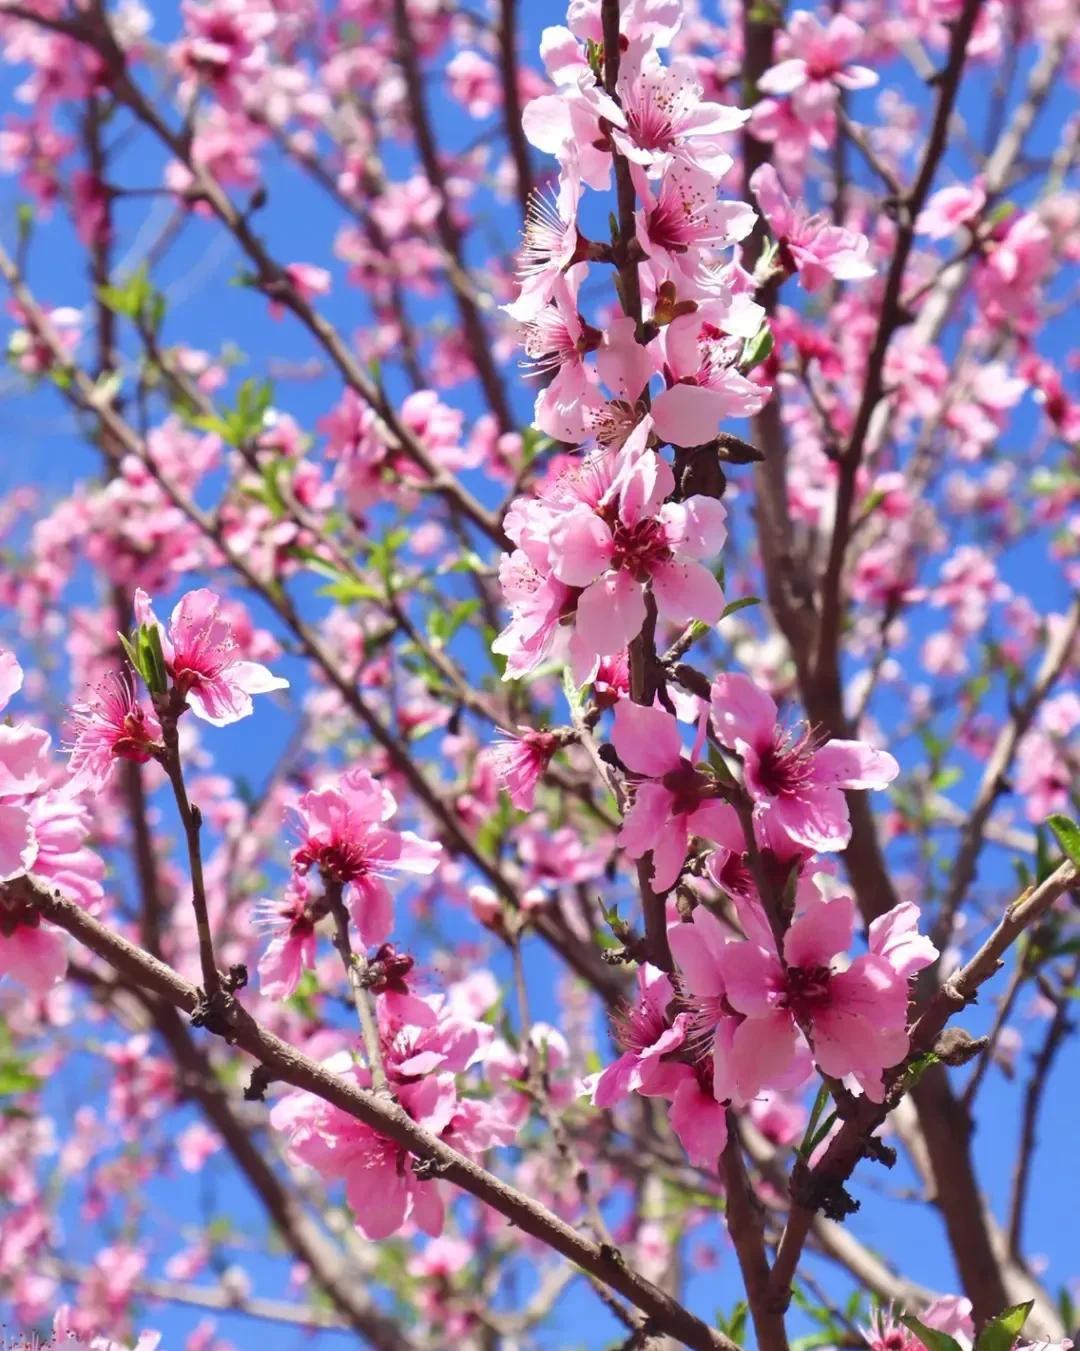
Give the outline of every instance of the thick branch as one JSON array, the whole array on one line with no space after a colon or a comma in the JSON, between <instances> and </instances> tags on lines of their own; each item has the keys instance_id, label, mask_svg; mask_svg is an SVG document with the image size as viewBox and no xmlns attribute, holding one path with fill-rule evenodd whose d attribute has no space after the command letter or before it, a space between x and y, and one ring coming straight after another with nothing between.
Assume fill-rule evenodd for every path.
<instances>
[{"instance_id":1,"label":"thick branch","mask_svg":"<svg viewBox=\"0 0 1080 1351\"><path fill-rule=\"evenodd\" d=\"M695 1317L680 1304L626 1265L617 1253L585 1237L546 1208L427 1132L395 1103L341 1079L270 1032L238 1005L229 1039L263 1065L273 1078L318 1096L399 1145L404 1151L436 1168L437 1173L505 1216L510 1222L581 1267L646 1314L657 1329L680 1339L694 1351L737 1351L736 1344ZM72 902L25 876L3 885L104 960L128 980L156 994L175 1007L190 1013L199 1006L199 991L164 964L105 927Z\"/></svg>"}]
</instances>

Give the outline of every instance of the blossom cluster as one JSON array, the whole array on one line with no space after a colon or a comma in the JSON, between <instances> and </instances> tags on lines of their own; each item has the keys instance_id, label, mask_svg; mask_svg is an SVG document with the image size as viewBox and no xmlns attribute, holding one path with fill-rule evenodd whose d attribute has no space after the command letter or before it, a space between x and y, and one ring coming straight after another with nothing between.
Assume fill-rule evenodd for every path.
<instances>
[{"instance_id":1,"label":"blossom cluster","mask_svg":"<svg viewBox=\"0 0 1080 1351\"><path fill-rule=\"evenodd\" d=\"M432 1136L474 1160L492 1148L513 1143L530 1106L522 1088L528 1072L526 1055L496 1038L489 1022L481 1019L497 997L495 983L477 977L450 987L445 995L421 996L409 993L406 982L378 999L380 1055L389 1086L402 1110ZM426 1174L410 1151L334 1105L305 1092L292 1092L279 1099L270 1113L271 1126L285 1134L290 1157L327 1178L342 1182L359 1231L371 1239L385 1238L409 1222L433 1237L442 1233L447 1201L445 1184ZM538 1023L532 1030L533 1044L544 1053L555 1099L564 1105L572 1090L559 1073L568 1055L564 1039L554 1030ZM373 1082L371 1067L358 1062L349 1050L341 1050L326 1060L326 1067L360 1088L369 1089ZM462 1076L482 1066L486 1082L467 1089Z\"/></svg>"},{"instance_id":2,"label":"blossom cluster","mask_svg":"<svg viewBox=\"0 0 1080 1351\"><path fill-rule=\"evenodd\" d=\"M32 873L93 913L101 902L104 865L99 856L85 845L90 816L61 769L50 757L51 737L31 722L0 723L0 882L9 882ZM0 975L11 975L36 992L44 993L62 977L67 965L66 940L11 888L0 893ZM23 671L13 653L0 651L0 710L4 709L23 686Z\"/></svg>"},{"instance_id":3,"label":"blossom cluster","mask_svg":"<svg viewBox=\"0 0 1080 1351\"><path fill-rule=\"evenodd\" d=\"M543 57L558 91L530 103L523 120L532 143L559 159L559 181L554 203L536 206L526 228L519 295L507 310L522 326L525 351L546 381L535 402L535 426L555 440L590 447L580 463L555 468L538 494L513 502L504 526L516 549L504 557L499 576L512 618L494 644L511 679L551 663L567 665L575 686L588 685L659 624L715 626L725 614L722 584L708 566L727 538L722 474L700 491L687 468L687 447L715 455L721 421L757 414L771 392L743 355L764 330L755 288L771 268L799 275L805 289L873 276L866 238L807 213L789 199L773 166L760 167L749 184L774 234L773 257L755 277L724 251L748 239L757 219L749 205L716 197L731 162L726 140L748 115L704 98L690 67L661 57L678 28L675 11L643 4L623 7L616 79L595 5L572 7L570 28L545 31ZM669 1100L672 1124L695 1162L715 1167L726 1136L726 1109L803 1085L813 1068L880 1098L884 1072L907 1054L908 978L937 955L917 933L917 909L909 904L873 921L868 953L851 960L855 904L829 884L817 855L844 849L851 835L845 792L884 788L899 771L892 757L863 743L785 730L770 695L744 675L722 674L711 683L709 707L696 697L683 706L698 732L687 757L673 708L627 687L615 694L611 734L626 800L618 843L667 910L672 970L639 968L639 1002L616 1024L623 1055L593 1082L593 1100L608 1107L631 1090ZM873 84L873 73L852 64L861 31L843 15L824 28L802 13L789 26L789 54L760 81L763 92L789 96L797 115L813 125L831 118L838 90ZM597 247L579 228L585 188L606 192L619 177L620 212L628 183L637 201L632 238ZM617 270L622 314L588 322L577 307L583 281L596 264ZM523 746L515 762L514 792L529 801L548 759ZM673 906L675 893L697 878L712 884L712 897L692 888L692 917ZM701 762L706 738L716 761ZM712 905L728 902L723 923Z\"/></svg>"}]
</instances>

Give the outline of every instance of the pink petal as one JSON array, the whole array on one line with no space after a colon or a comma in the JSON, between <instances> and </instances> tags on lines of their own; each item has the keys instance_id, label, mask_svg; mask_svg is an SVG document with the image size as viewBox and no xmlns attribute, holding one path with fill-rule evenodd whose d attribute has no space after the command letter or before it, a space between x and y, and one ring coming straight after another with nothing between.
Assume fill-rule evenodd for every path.
<instances>
[{"instance_id":1,"label":"pink petal","mask_svg":"<svg viewBox=\"0 0 1080 1351\"><path fill-rule=\"evenodd\" d=\"M349 911L365 946L374 946L384 941L392 932L394 920L393 900L386 886L376 877L368 876L353 882L349 888Z\"/></svg>"},{"instance_id":2,"label":"pink petal","mask_svg":"<svg viewBox=\"0 0 1080 1351\"><path fill-rule=\"evenodd\" d=\"M789 94L806 83L808 76L807 64L804 60L793 58L778 63L765 72L757 81L759 90L772 95L782 95Z\"/></svg>"},{"instance_id":3,"label":"pink petal","mask_svg":"<svg viewBox=\"0 0 1080 1351\"><path fill-rule=\"evenodd\" d=\"M680 504L668 503L661 509L660 516L664 522L668 541L674 551L692 558L701 559L713 557L721 550L726 540L726 509L721 501L696 494Z\"/></svg>"},{"instance_id":4,"label":"pink petal","mask_svg":"<svg viewBox=\"0 0 1080 1351\"><path fill-rule=\"evenodd\" d=\"M832 899L814 903L792 923L784 939L784 951L786 960L790 966L803 968L828 967L834 957L850 948L854 925L855 909L853 900L847 896L838 896Z\"/></svg>"},{"instance_id":5,"label":"pink petal","mask_svg":"<svg viewBox=\"0 0 1080 1351\"><path fill-rule=\"evenodd\" d=\"M32 794L42 787L48 772L48 752L51 740L48 733L23 723L14 725L0 724L0 796Z\"/></svg>"},{"instance_id":6,"label":"pink petal","mask_svg":"<svg viewBox=\"0 0 1080 1351\"><path fill-rule=\"evenodd\" d=\"M726 1109L711 1096L702 1091L694 1075L690 1075L678 1086L669 1115L670 1124L693 1166L716 1170L728 1138Z\"/></svg>"},{"instance_id":7,"label":"pink petal","mask_svg":"<svg viewBox=\"0 0 1080 1351\"><path fill-rule=\"evenodd\" d=\"M763 1017L771 1014L775 1003L775 990L782 979L782 972L778 961L771 953L747 941L738 941L727 944L720 954L719 961L725 989L730 1004L738 1011L752 1017Z\"/></svg>"},{"instance_id":8,"label":"pink petal","mask_svg":"<svg viewBox=\"0 0 1080 1351\"><path fill-rule=\"evenodd\" d=\"M858 741L831 740L815 753L813 763L814 781L847 789L881 789L899 774L899 765L891 755Z\"/></svg>"},{"instance_id":9,"label":"pink petal","mask_svg":"<svg viewBox=\"0 0 1080 1351\"><path fill-rule=\"evenodd\" d=\"M12 697L21 688L23 681L23 672L14 654L9 651L2 651L0 655L0 710L6 707Z\"/></svg>"},{"instance_id":10,"label":"pink petal","mask_svg":"<svg viewBox=\"0 0 1080 1351\"><path fill-rule=\"evenodd\" d=\"M719 738L725 746L734 747L737 739L758 748L771 743L777 719L777 708L770 696L745 675L726 673L717 677L712 683L711 706L713 724Z\"/></svg>"},{"instance_id":11,"label":"pink petal","mask_svg":"<svg viewBox=\"0 0 1080 1351\"><path fill-rule=\"evenodd\" d=\"M67 968L67 951L63 933L50 927L19 925L11 936L0 935L0 975L9 975L34 993L44 995L63 977Z\"/></svg>"},{"instance_id":12,"label":"pink petal","mask_svg":"<svg viewBox=\"0 0 1080 1351\"><path fill-rule=\"evenodd\" d=\"M680 383L659 394L653 403L652 416L654 429L661 440L676 446L695 446L707 443L715 437L721 420L732 414L732 397L727 391L711 389L700 385Z\"/></svg>"},{"instance_id":13,"label":"pink petal","mask_svg":"<svg viewBox=\"0 0 1080 1351\"><path fill-rule=\"evenodd\" d=\"M570 586L586 587L608 569L613 550L612 534L607 524L590 509L570 511L554 528L551 534L551 550L553 569L559 580Z\"/></svg>"},{"instance_id":14,"label":"pink petal","mask_svg":"<svg viewBox=\"0 0 1080 1351\"><path fill-rule=\"evenodd\" d=\"M196 716L213 726L222 727L243 719L253 713L253 705L250 695L233 685L227 672L214 678L204 678L190 688L186 696L188 705Z\"/></svg>"},{"instance_id":15,"label":"pink petal","mask_svg":"<svg viewBox=\"0 0 1080 1351\"><path fill-rule=\"evenodd\" d=\"M718 1033L714 1051L715 1062L714 1091L718 1100L728 1098L737 1106L742 1106L758 1094L763 1087L769 1087L786 1077L797 1057L799 1035L790 1014L784 1010L763 1017L746 1019L732 1028L733 1019L727 1019Z\"/></svg>"},{"instance_id":16,"label":"pink petal","mask_svg":"<svg viewBox=\"0 0 1080 1351\"><path fill-rule=\"evenodd\" d=\"M21 806L9 803L0 803L0 881L9 881L26 873L32 866L37 855L37 845L28 812Z\"/></svg>"},{"instance_id":17,"label":"pink petal","mask_svg":"<svg viewBox=\"0 0 1080 1351\"><path fill-rule=\"evenodd\" d=\"M590 650L601 656L610 656L622 651L641 630L645 621L646 609L642 586L625 572L606 572L584 591L578 601L575 628Z\"/></svg>"},{"instance_id":18,"label":"pink petal","mask_svg":"<svg viewBox=\"0 0 1080 1351\"><path fill-rule=\"evenodd\" d=\"M653 863L652 886L657 893L666 892L677 882L686 858L689 840L687 817L681 814L670 818L652 844L652 859Z\"/></svg>"},{"instance_id":19,"label":"pink petal","mask_svg":"<svg viewBox=\"0 0 1080 1351\"><path fill-rule=\"evenodd\" d=\"M918 933L919 909L913 902L901 902L888 912L872 921L869 927L868 938L870 951L886 960L900 976L907 978L936 961L938 950L928 937Z\"/></svg>"},{"instance_id":20,"label":"pink petal","mask_svg":"<svg viewBox=\"0 0 1080 1351\"><path fill-rule=\"evenodd\" d=\"M401 1228L405 1221L409 1207L411 1186L415 1185L407 1168L400 1173L392 1160L384 1165L369 1163L366 1159L351 1167L346 1176L346 1197L354 1215L357 1227L366 1238L373 1240L387 1238Z\"/></svg>"},{"instance_id":21,"label":"pink petal","mask_svg":"<svg viewBox=\"0 0 1080 1351\"><path fill-rule=\"evenodd\" d=\"M272 673L267 667L259 663L247 661L238 661L228 667L228 679L239 689L249 694L259 694L281 689L289 688L289 681Z\"/></svg>"},{"instance_id":22,"label":"pink petal","mask_svg":"<svg viewBox=\"0 0 1080 1351\"><path fill-rule=\"evenodd\" d=\"M668 934L671 951L690 992L699 997L718 997L724 993L724 983L720 957L728 941L719 920L700 905L695 911L691 922L674 925Z\"/></svg>"},{"instance_id":23,"label":"pink petal","mask_svg":"<svg viewBox=\"0 0 1080 1351\"><path fill-rule=\"evenodd\" d=\"M656 566L652 574L653 589L660 616L674 623L683 623L697 619L711 626L719 621L725 603L723 591L718 580L704 564L694 561L681 561L674 559Z\"/></svg>"},{"instance_id":24,"label":"pink petal","mask_svg":"<svg viewBox=\"0 0 1080 1351\"><path fill-rule=\"evenodd\" d=\"M638 784L630 810L626 813L617 841L631 859L640 859L653 848L656 841L665 829L669 818L672 801L672 794L660 784L646 781Z\"/></svg>"},{"instance_id":25,"label":"pink petal","mask_svg":"<svg viewBox=\"0 0 1080 1351\"><path fill-rule=\"evenodd\" d=\"M403 871L420 875L429 875L437 869L442 856L442 845L436 841L424 841L411 831L404 831L400 833L401 846L400 851L395 859L387 865L397 871Z\"/></svg>"},{"instance_id":26,"label":"pink petal","mask_svg":"<svg viewBox=\"0 0 1080 1351\"><path fill-rule=\"evenodd\" d=\"M676 718L665 710L636 704L629 700L621 700L615 709L611 736L612 742L621 760L632 772L657 778L678 767L682 758L682 745Z\"/></svg>"},{"instance_id":27,"label":"pink petal","mask_svg":"<svg viewBox=\"0 0 1080 1351\"><path fill-rule=\"evenodd\" d=\"M845 848L852 836L846 801L840 789L819 787L809 795L802 797L781 797L772 800L761 818L765 844L779 852L783 852L785 839L813 852L831 852Z\"/></svg>"}]
</instances>

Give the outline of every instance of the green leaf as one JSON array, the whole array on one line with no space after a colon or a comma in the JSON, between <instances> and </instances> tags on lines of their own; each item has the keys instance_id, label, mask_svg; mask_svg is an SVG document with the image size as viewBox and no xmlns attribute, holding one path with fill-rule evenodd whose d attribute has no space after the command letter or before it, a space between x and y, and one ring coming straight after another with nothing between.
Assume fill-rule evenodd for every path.
<instances>
[{"instance_id":1,"label":"green leaf","mask_svg":"<svg viewBox=\"0 0 1080 1351\"><path fill-rule=\"evenodd\" d=\"M757 334L745 341L738 363L740 371L745 374L766 360L773 350L774 342L772 331L767 324L759 330Z\"/></svg>"},{"instance_id":2,"label":"green leaf","mask_svg":"<svg viewBox=\"0 0 1080 1351\"><path fill-rule=\"evenodd\" d=\"M116 633L119 641L133 668L146 683L147 678L142 666L142 659L132 642L123 633ZM138 632L134 636L136 644L138 641Z\"/></svg>"},{"instance_id":3,"label":"green leaf","mask_svg":"<svg viewBox=\"0 0 1080 1351\"><path fill-rule=\"evenodd\" d=\"M479 599L472 598L459 602L451 611L437 610L432 611L429 617L429 634L441 646L445 646L464 623L468 619L480 609Z\"/></svg>"},{"instance_id":4,"label":"green leaf","mask_svg":"<svg viewBox=\"0 0 1080 1351\"><path fill-rule=\"evenodd\" d=\"M975 1351L1011 1351L1017 1341L1034 1304L1034 1299L1009 1307L985 1325L979 1333L975 1341Z\"/></svg>"},{"instance_id":5,"label":"green leaf","mask_svg":"<svg viewBox=\"0 0 1080 1351\"><path fill-rule=\"evenodd\" d=\"M743 609L760 604L762 600L755 596L749 596L738 599L727 604L723 610L720 619L722 620Z\"/></svg>"},{"instance_id":6,"label":"green leaf","mask_svg":"<svg viewBox=\"0 0 1080 1351\"><path fill-rule=\"evenodd\" d=\"M1054 814L1047 818L1047 824L1052 831L1066 856L1075 866L1080 867L1080 827L1066 816L1059 814Z\"/></svg>"},{"instance_id":7,"label":"green leaf","mask_svg":"<svg viewBox=\"0 0 1080 1351\"><path fill-rule=\"evenodd\" d=\"M147 655L147 667L149 674L147 684L152 694L165 694L168 689L168 674L162 648L160 629L156 624L144 626L140 634L142 646Z\"/></svg>"},{"instance_id":8,"label":"green leaf","mask_svg":"<svg viewBox=\"0 0 1080 1351\"><path fill-rule=\"evenodd\" d=\"M0 1096L8 1096L35 1090L40 1084L39 1078L26 1070L16 1062L0 1063Z\"/></svg>"},{"instance_id":9,"label":"green leaf","mask_svg":"<svg viewBox=\"0 0 1080 1351\"><path fill-rule=\"evenodd\" d=\"M730 1315L726 1316L722 1314L717 1316L717 1327L732 1340L740 1343L744 1340L749 1310L747 1301L739 1301L734 1307Z\"/></svg>"},{"instance_id":10,"label":"green leaf","mask_svg":"<svg viewBox=\"0 0 1080 1351\"><path fill-rule=\"evenodd\" d=\"M900 1320L908 1329L914 1333L929 1351L962 1351L960 1344L956 1339L949 1335L936 1329L929 1327L913 1316L909 1315L902 1315Z\"/></svg>"}]
</instances>

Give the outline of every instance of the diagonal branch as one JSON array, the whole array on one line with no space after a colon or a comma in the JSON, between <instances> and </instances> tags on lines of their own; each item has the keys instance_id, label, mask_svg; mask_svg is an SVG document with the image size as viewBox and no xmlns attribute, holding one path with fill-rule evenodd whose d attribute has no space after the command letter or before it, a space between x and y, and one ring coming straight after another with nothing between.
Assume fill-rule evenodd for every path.
<instances>
[{"instance_id":1,"label":"diagonal branch","mask_svg":"<svg viewBox=\"0 0 1080 1351\"><path fill-rule=\"evenodd\" d=\"M542 1205L426 1131L397 1104L342 1079L273 1034L237 1004L229 1039L263 1066L267 1075L325 1100L400 1146L402 1150L506 1217L514 1225L573 1262L645 1313L656 1329L682 1340L692 1351L740 1351L735 1342L711 1328L626 1264L620 1253L590 1240ZM107 928L77 905L29 876L2 885L4 890L62 929L109 964L126 979L189 1015L199 1007L200 992L171 968Z\"/></svg>"}]
</instances>

